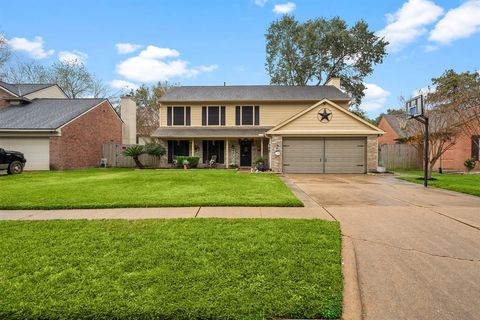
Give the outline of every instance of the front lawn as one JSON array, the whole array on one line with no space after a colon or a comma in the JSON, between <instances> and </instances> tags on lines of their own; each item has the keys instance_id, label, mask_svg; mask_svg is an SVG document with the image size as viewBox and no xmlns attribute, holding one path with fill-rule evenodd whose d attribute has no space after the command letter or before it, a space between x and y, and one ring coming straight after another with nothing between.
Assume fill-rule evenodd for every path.
<instances>
[{"instance_id":1,"label":"front lawn","mask_svg":"<svg viewBox=\"0 0 480 320\"><path fill-rule=\"evenodd\" d=\"M441 174L435 173L431 176L437 180L428 181L428 185L434 187L445 189L458 192L465 193L477 196L480 196L480 174ZM418 179L419 177L423 177L423 172L417 171L410 171L408 172L399 172L407 175L405 175L398 178L400 179L411 182L423 184L423 180Z\"/></svg>"},{"instance_id":2,"label":"front lawn","mask_svg":"<svg viewBox=\"0 0 480 320\"><path fill-rule=\"evenodd\" d=\"M0 319L248 319L281 318L340 318L342 302L341 243L339 223L319 220L191 219L170 220L38 221L0 221Z\"/></svg>"},{"instance_id":3,"label":"front lawn","mask_svg":"<svg viewBox=\"0 0 480 320\"><path fill-rule=\"evenodd\" d=\"M52 209L75 208L149 207L215 206L302 206L301 201L297 199L279 177L273 174L257 174L243 173L232 170L151 170L117 169L89 169L81 170L38 172L28 172L13 176L0 176L0 209Z\"/></svg>"}]
</instances>

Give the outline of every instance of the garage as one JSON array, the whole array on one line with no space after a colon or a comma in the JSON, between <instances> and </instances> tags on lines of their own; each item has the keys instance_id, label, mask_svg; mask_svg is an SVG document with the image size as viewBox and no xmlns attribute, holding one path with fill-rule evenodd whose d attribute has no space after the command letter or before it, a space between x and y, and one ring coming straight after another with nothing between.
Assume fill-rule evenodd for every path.
<instances>
[{"instance_id":1,"label":"garage","mask_svg":"<svg viewBox=\"0 0 480 320\"><path fill-rule=\"evenodd\" d=\"M40 138L0 138L0 148L17 151L24 153L25 157L27 161L26 163L25 170L49 170L49 138L45 137Z\"/></svg>"},{"instance_id":2,"label":"garage","mask_svg":"<svg viewBox=\"0 0 480 320\"><path fill-rule=\"evenodd\" d=\"M366 138L285 138L283 140L283 172L289 173L366 173Z\"/></svg>"}]
</instances>

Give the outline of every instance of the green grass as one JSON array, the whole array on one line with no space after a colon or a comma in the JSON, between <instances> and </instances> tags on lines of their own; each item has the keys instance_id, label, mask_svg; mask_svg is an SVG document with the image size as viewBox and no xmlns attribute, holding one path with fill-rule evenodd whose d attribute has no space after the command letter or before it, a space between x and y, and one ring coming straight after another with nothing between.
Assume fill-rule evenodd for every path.
<instances>
[{"instance_id":1,"label":"green grass","mask_svg":"<svg viewBox=\"0 0 480 320\"><path fill-rule=\"evenodd\" d=\"M476 196L480 196L480 174L441 174L435 173L431 176L437 180L428 181L428 185L430 186L444 189L468 194ZM407 174L409 176L402 176L398 178L400 179L411 182L423 184L423 180L419 180L418 178L423 176L423 172L417 171L402 171L397 173Z\"/></svg>"},{"instance_id":2,"label":"green grass","mask_svg":"<svg viewBox=\"0 0 480 320\"><path fill-rule=\"evenodd\" d=\"M170 220L36 221L0 221L0 319L253 319L276 318L340 318L342 302L341 243L339 223L319 220L253 219L174 219Z\"/></svg>"},{"instance_id":3,"label":"green grass","mask_svg":"<svg viewBox=\"0 0 480 320\"><path fill-rule=\"evenodd\" d=\"M273 174L258 174L242 173L232 170L144 170L122 169L88 169L82 170L40 172L27 172L20 175L8 176L0 176L0 209L54 209L87 208L142 207L221 206L302 206L301 201L297 199L279 177Z\"/></svg>"}]
</instances>

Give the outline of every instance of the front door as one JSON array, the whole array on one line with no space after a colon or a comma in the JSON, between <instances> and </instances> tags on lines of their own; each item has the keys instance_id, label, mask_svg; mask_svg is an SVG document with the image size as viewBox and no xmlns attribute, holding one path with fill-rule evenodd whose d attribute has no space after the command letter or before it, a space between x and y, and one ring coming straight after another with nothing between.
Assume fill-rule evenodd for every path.
<instances>
[{"instance_id":1,"label":"front door","mask_svg":"<svg viewBox=\"0 0 480 320\"><path fill-rule=\"evenodd\" d=\"M240 143L240 166L246 167L250 167L252 163L252 154L251 150L252 144L250 140L242 140Z\"/></svg>"}]
</instances>

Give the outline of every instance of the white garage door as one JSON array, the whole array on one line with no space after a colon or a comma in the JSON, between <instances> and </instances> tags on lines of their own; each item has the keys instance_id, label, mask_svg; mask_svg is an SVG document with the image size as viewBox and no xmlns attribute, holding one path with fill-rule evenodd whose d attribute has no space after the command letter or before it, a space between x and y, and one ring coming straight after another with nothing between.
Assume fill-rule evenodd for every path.
<instances>
[{"instance_id":1,"label":"white garage door","mask_svg":"<svg viewBox=\"0 0 480 320\"><path fill-rule=\"evenodd\" d=\"M366 173L366 140L363 138L328 138L306 139L283 138L283 172L290 173Z\"/></svg>"},{"instance_id":2,"label":"white garage door","mask_svg":"<svg viewBox=\"0 0 480 320\"><path fill-rule=\"evenodd\" d=\"M25 170L49 170L49 138L0 138L0 148L17 151L24 153L25 157L27 161L26 163Z\"/></svg>"}]
</instances>

